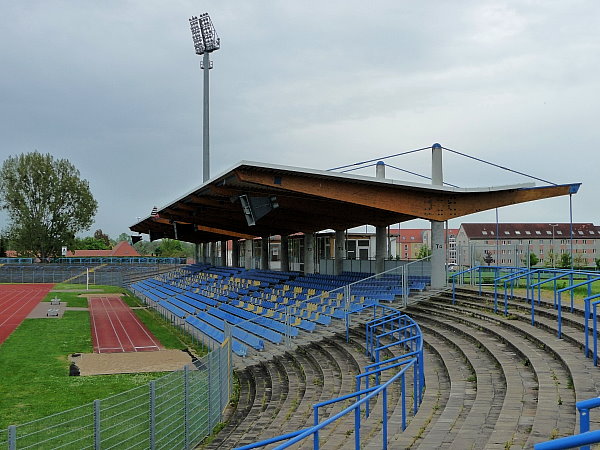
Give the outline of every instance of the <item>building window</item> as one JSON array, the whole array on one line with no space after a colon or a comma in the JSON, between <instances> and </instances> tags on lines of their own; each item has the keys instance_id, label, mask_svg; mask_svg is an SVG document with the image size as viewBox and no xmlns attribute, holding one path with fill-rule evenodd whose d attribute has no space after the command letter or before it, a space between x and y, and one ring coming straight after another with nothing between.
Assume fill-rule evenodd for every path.
<instances>
[{"instance_id":1,"label":"building window","mask_svg":"<svg viewBox=\"0 0 600 450\"><path fill-rule=\"evenodd\" d=\"M562 235L562 231L558 230L556 232L557 235Z\"/></svg>"},{"instance_id":2,"label":"building window","mask_svg":"<svg viewBox=\"0 0 600 450\"><path fill-rule=\"evenodd\" d=\"M541 231L536 230L535 233L537 235L541 235Z\"/></svg>"},{"instance_id":3,"label":"building window","mask_svg":"<svg viewBox=\"0 0 600 450\"><path fill-rule=\"evenodd\" d=\"M482 233L482 235L486 235L489 233L485 230L483 230Z\"/></svg>"},{"instance_id":4,"label":"building window","mask_svg":"<svg viewBox=\"0 0 600 450\"><path fill-rule=\"evenodd\" d=\"M525 232L526 235L530 235L531 233L531 231L527 230Z\"/></svg>"}]
</instances>

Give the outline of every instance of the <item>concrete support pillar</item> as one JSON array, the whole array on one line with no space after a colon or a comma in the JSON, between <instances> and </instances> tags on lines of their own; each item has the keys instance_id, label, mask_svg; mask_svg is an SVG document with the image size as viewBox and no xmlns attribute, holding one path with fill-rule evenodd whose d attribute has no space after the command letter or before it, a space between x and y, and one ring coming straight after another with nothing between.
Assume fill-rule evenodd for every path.
<instances>
[{"instance_id":1,"label":"concrete support pillar","mask_svg":"<svg viewBox=\"0 0 600 450\"><path fill-rule=\"evenodd\" d=\"M281 238L280 256L281 260L281 272L290 272L289 255L289 237L282 235Z\"/></svg>"},{"instance_id":2,"label":"concrete support pillar","mask_svg":"<svg viewBox=\"0 0 600 450\"><path fill-rule=\"evenodd\" d=\"M244 268L247 269L251 269L252 267L252 254L253 240L249 239L248 239L244 241Z\"/></svg>"},{"instance_id":3,"label":"concrete support pillar","mask_svg":"<svg viewBox=\"0 0 600 450\"><path fill-rule=\"evenodd\" d=\"M264 270L268 270L269 268L269 237L267 236L268 237L263 237L261 240L261 269Z\"/></svg>"},{"instance_id":4,"label":"concrete support pillar","mask_svg":"<svg viewBox=\"0 0 600 450\"><path fill-rule=\"evenodd\" d=\"M232 240L232 267L239 267L240 246L239 248L239 246L240 242L236 240Z\"/></svg>"},{"instance_id":5,"label":"concrete support pillar","mask_svg":"<svg viewBox=\"0 0 600 450\"><path fill-rule=\"evenodd\" d=\"M386 226L376 226L376 249L375 260L376 258L375 271L377 273L382 273L385 269L385 258L387 254L387 231ZM376 179L385 179L385 165L383 162L379 161L376 166Z\"/></svg>"},{"instance_id":6,"label":"concrete support pillar","mask_svg":"<svg viewBox=\"0 0 600 450\"><path fill-rule=\"evenodd\" d=\"M440 289L446 286L446 275L445 260L446 254L444 230L444 223L431 220L431 242L432 246L431 265L431 287L435 289ZM437 186L443 186L442 150L441 145L436 143L432 147L432 185Z\"/></svg>"},{"instance_id":7,"label":"concrete support pillar","mask_svg":"<svg viewBox=\"0 0 600 450\"><path fill-rule=\"evenodd\" d=\"M220 265L223 266L227 266L227 241L223 240L220 243L220 251L221 249L220 256Z\"/></svg>"},{"instance_id":8,"label":"concrete support pillar","mask_svg":"<svg viewBox=\"0 0 600 450\"><path fill-rule=\"evenodd\" d=\"M210 252L210 263L214 266L216 266L218 263L216 256L217 244L216 242L211 242L210 244L209 242Z\"/></svg>"},{"instance_id":9,"label":"concrete support pillar","mask_svg":"<svg viewBox=\"0 0 600 450\"><path fill-rule=\"evenodd\" d=\"M315 257L315 238L313 233L308 233L304 235L304 274L315 273L314 255Z\"/></svg>"},{"instance_id":10,"label":"concrete support pillar","mask_svg":"<svg viewBox=\"0 0 600 450\"><path fill-rule=\"evenodd\" d=\"M194 261L197 265L200 261L200 244L196 243L195 245L194 243Z\"/></svg>"},{"instance_id":11,"label":"concrete support pillar","mask_svg":"<svg viewBox=\"0 0 600 450\"><path fill-rule=\"evenodd\" d=\"M209 243L203 243L202 246L202 261L205 263L209 263Z\"/></svg>"},{"instance_id":12,"label":"concrete support pillar","mask_svg":"<svg viewBox=\"0 0 600 450\"><path fill-rule=\"evenodd\" d=\"M334 259L335 257L334 274L339 276L343 271L343 263L346 256L345 230L335 230L335 244Z\"/></svg>"}]
</instances>

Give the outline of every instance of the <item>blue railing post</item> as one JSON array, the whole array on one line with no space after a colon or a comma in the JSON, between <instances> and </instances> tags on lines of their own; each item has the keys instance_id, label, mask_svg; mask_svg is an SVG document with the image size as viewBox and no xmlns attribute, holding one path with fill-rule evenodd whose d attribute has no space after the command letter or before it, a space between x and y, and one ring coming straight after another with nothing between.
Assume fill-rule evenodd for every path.
<instances>
[{"instance_id":1,"label":"blue railing post","mask_svg":"<svg viewBox=\"0 0 600 450\"><path fill-rule=\"evenodd\" d=\"M557 316L558 326L558 337L560 340L562 333L562 303L561 294L559 291L558 296L558 312Z\"/></svg>"},{"instance_id":2,"label":"blue railing post","mask_svg":"<svg viewBox=\"0 0 600 450\"><path fill-rule=\"evenodd\" d=\"M497 276L494 280L494 313L497 313L497 285L498 283Z\"/></svg>"},{"instance_id":3,"label":"blue railing post","mask_svg":"<svg viewBox=\"0 0 600 450\"><path fill-rule=\"evenodd\" d=\"M542 272L538 271L538 305L541 305L541 283L540 285L541 279L541 273Z\"/></svg>"},{"instance_id":4,"label":"blue railing post","mask_svg":"<svg viewBox=\"0 0 600 450\"><path fill-rule=\"evenodd\" d=\"M532 302L531 303L531 325L535 325L535 301L533 292L533 288L531 298L529 297L530 283L530 274L528 271L526 279L526 284L527 300Z\"/></svg>"},{"instance_id":5,"label":"blue railing post","mask_svg":"<svg viewBox=\"0 0 600 450\"><path fill-rule=\"evenodd\" d=\"M404 372L401 376L401 385L402 407L402 430L403 432L406 428L406 394L405 377Z\"/></svg>"},{"instance_id":6,"label":"blue railing post","mask_svg":"<svg viewBox=\"0 0 600 450\"><path fill-rule=\"evenodd\" d=\"M574 310L574 289L572 289L571 292L571 312L575 311ZM571 285L573 285L573 272L571 272L570 279Z\"/></svg>"},{"instance_id":7,"label":"blue railing post","mask_svg":"<svg viewBox=\"0 0 600 450\"><path fill-rule=\"evenodd\" d=\"M314 449L319 449L319 430L317 429L313 434L313 445ZM314 419L313 423L315 427L319 424L318 404L313 406L314 412Z\"/></svg>"},{"instance_id":8,"label":"blue railing post","mask_svg":"<svg viewBox=\"0 0 600 450\"><path fill-rule=\"evenodd\" d=\"M382 436L383 441L382 444L382 449L385 450L387 449L387 440L388 442L387 435L387 388L383 388L383 403L382 407L383 411Z\"/></svg>"},{"instance_id":9,"label":"blue railing post","mask_svg":"<svg viewBox=\"0 0 600 450\"><path fill-rule=\"evenodd\" d=\"M452 302L453 306L455 304L456 296L456 277L454 276L452 276Z\"/></svg>"},{"instance_id":10,"label":"blue railing post","mask_svg":"<svg viewBox=\"0 0 600 450\"><path fill-rule=\"evenodd\" d=\"M598 353L597 350L597 305L600 301L596 301L592 303L593 311L593 339L594 355L593 362L594 360L594 365L597 366Z\"/></svg>"},{"instance_id":11,"label":"blue railing post","mask_svg":"<svg viewBox=\"0 0 600 450\"><path fill-rule=\"evenodd\" d=\"M355 450L360 450L360 424L361 426L360 420L361 422L360 415L360 404L355 407Z\"/></svg>"},{"instance_id":12,"label":"blue railing post","mask_svg":"<svg viewBox=\"0 0 600 450\"><path fill-rule=\"evenodd\" d=\"M590 421L589 412L590 414L589 408L581 408L580 411L580 433L588 432L590 428ZM590 445L580 446L580 450L590 450Z\"/></svg>"},{"instance_id":13,"label":"blue railing post","mask_svg":"<svg viewBox=\"0 0 600 450\"><path fill-rule=\"evenodd\" d=\"M585 349L584 347L585 357L588 358L589 356L589 317L590 301L589 297L584 299L584 313L585 317L584 322L584 333Z\"/></svg>"},{"instance_id":14,"label":"blue railing post","mask_svg":"<svg viewBox=\"0 0 600 450\"><path fill-rule=\"evenodd\" d=\"M413 368L413 415L416 415L418 410L418 406L419 400L418 392L420 380L418 378L418 365L414 363Z\"/></svg>"}]
</instances>

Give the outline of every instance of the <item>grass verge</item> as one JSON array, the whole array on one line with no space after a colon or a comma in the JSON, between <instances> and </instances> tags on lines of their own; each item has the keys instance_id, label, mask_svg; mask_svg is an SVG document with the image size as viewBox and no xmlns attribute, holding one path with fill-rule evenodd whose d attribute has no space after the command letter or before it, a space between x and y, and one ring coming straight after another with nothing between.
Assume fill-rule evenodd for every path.
<instances>
[{"instance_id":1,"label":"grass verge","mask_svg":"<svg viewBox=\"0 0 600 450\"><path fill-rule=\"evenodd\" d=\"M22 423L81 405L146 383L163 374L132 374L86 377L69 377L68 355L72 353L91 352L92 346L88 313L84 311L67 311L62 319L26 319L0 347L0 428L5 428L9 425Z\"/></svg>"},{"instance_id":2,"label":"grass verge","mask_svg":"<svg viewBox=\"0 0 600 450\"><path fill-rule=\"evenodd\" d=\"M85 404L142 385L165 374L161 373L128 374L70 377L68 356L72 353L92 353L89 311L67 311L61 319L26 319L0 347L0 429L4 429L9 425L23 423ZM165 348L184 349L191 346L199 356L206 353L203 347L193 344L191 337L173 327L154 311L145 309L136 309L135 313L160 341ZM51 292L44 300L48 301L56 296L71 306L87 306L87 299L74 292ZM141 306L140 301L124 289L111 286L97 286L107 293L125 293L124 300L129 306Z\"/></svg>"}]
</instances>

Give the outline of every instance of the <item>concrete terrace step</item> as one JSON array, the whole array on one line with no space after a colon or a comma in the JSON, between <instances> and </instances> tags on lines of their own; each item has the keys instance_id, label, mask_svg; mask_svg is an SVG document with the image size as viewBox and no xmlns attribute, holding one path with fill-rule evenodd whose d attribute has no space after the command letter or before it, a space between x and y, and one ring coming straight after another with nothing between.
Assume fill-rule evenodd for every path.
<instances>
[{"instance_id":1,"label":"concrete terrace step","mask_svg":"<svg viewBox=\"0 0 600 450\"><path fill-rule=\"evenodd\" d=\"M488 442L488 448L503 448L508 441L515 445L529 447L535 442L549 438L554 435L573 432L574 420L572 413L574 409L574 396L572 390L568 389L569 374L563 366L532 343L514 337L504 329L482 321L478 321L462 315L454 316L446 312L439 312L439 308L423 308L422 313L429 316L436 314L444 317L438 320L458 327L464 325L475 330L482 342L487 341L490 346L496 345L506 347L505 353L509 356L513 354L512 361L502 362L502 368L506 375L508 388L514 390L519 381L517 373L521 373L523 390L522 394L514 393L507 396L503 410L495 428L492 441ZM518 428L509 428L508 424L516 417L518 418ZM501 360L501 351L495 354ZM562 414L556 413L559 407ZM512 435L507 440L507 434Z\"/></svg>"},{"instance_id":2,"label":"concrete terrace step","mask_svg":"<svg viewBox=\"0 0 600 450\"><path fill-rule=\"evenodd\" d=\"M333 339L341 351L341 357L347 355L353 359L359 361L353 371L349 373L344 383L348 386L346 394L355 391L355 375L360 372L360 368L372 363L365 355L366 351L363 336L356 336L354 332L349 342L346 342L345 337L338 335ZM327 441L321 448L325 449L342 449L354 447L354 414L348 414L329 427L322 430L330 436ZM371 412L367 419L363 410L361 422L361 443L368 443L379 433L381 426L382 411L380 398L375 398L370 402ZM398 385L394 385L388 392L388 417L393 417L398 408L400 393ZM394 373L387 373L382 376L382 381L389 379ZM346 403L339 403L336 407L337 412L342 410ZM407 378L407 385L412 385L412 380ZM411 392L411 388L407 388L407 392ZM389 356L395 355L390 351Z\"/></svg>"},{"instance_id":3,"label":"concrete terrace step","mask_svg":"<svg viewBox=\"0 0 600 450\"><path fill-rule=\"evenodd\" d=\"M255 379L250 374L248 368L237 372L240 389L238 403L234 410L233 408L225 412L224 421L229 424L222 429L209 446L205 446L201 445L200 448L223 448L223 443L228 440L237 428L239 424L243 423L248 415L255 401L256 395Z\"/></svg>"},{"instance_id":4,"label":"concrete terrace step","mask_svg":"<svg viewBox=\"0 0 600 450\"><path fill-rule=\"evenodd\" d=\"M515 320L513 315L506 318L502 315L497 315L480 305L472 306L459 304L452 307L447 299L442 299L433 308L453 309L455 313L463 316L467 313L474 318L483 320L484 326L489 326L490 322L500 325L505 333L509 331L532 342L539 347L542 354L549 354L564 366L571 377L576 401L596 396L598 391L600 370L592 365L591 360L585 358L578 346L564 339L557 339L552 332L542 327L532 327L527 321ZM563 414L568 417L572 417L578 420L573 408ZM447 304L441 307L442 301Z\"/></svg>"},{"instance_id":5,"label":"concrete terrace step","mask_svg":"<svg viewBox=\"0 0 600 450\"><path fill-rule=\"evenodd\" d=\"M448 353L438 353L438 347L432 346L426 336L424 353L425 363L425 379L426 387L424 396L418 412L412 419L403 433L399 423L395 422L396 433L392 428L390 423L390 433L388 437L388 448L401 448L405 449L416 448L423 437L435 426L449 399L451 388L451 382L447 367L443 360L448 357ZM370 450L376 450L381 449L382 436L373 440L365 447Z\"/></svg>"},{"instance_id":6,"label":"concrete terrace step","mask_svg":"<svg viewBox=\"0 0 600 450\"><path fill-rule=\"evenodd\" d=\"M569 309L563 305L561 313L562 317L562 338L569 341L584 350L585 346L584 321L584 311L576 307L572 314ZM551 334L557 334L557 326L558 312L554 307L552 302L544 301L539 303L536 301L534 306L535 310L535 318L536 326L543 328ZM508 312L511 317L518 319L527 323L531 323L531 306L524 298L516 297L507 302L508 306ZM493 311L493 297L486 295L482 298L476 297L474 292L461 292L456 295L456 301L463 305L478 308L482 308ZM590 349L589 354L591 357L592 329L592 324L590 320L588 333ZM504 299L498 305L498 312L503 315L504 309ZM447 294L439 298L451 302L452 296Z\"/></svg>"},{"instance_id":7,"label":"concrete terrace step","mask_svg":"<svg viewBox=\"0 0 600 450\"><path fill-rule=\"evenodd\" d=\"M506 383L504 373L496 366L500 363L492 354L492 350L462 331L441 325L434 320L421 321L422 330L426 330L426 337L432 346L431 335L437 339L438 351L450 354L452 358L445 360L450 374L451 388L450 398L435 427L423 439L419 446L427 448L437 442L450 448L478 448L477 444L484 443L488 440L503 403L506 391ZM415 315L418 321L424 317ZM486 428L486 423L492 426Z\"/></svg>"}]
</instances>

